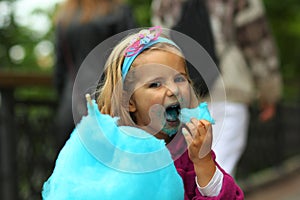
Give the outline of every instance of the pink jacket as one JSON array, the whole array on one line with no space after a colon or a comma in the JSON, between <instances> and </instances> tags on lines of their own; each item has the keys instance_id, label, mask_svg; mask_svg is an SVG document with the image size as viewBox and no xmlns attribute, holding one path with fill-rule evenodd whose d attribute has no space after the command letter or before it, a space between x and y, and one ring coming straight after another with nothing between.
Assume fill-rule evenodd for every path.
<instances>
[{"instance_id":1,"label":"pink jacket","mask_svg":"<svg viewBox=\"0 0 300 200\"><path fill-rule=\"evenodd\" d=\"M233 178L228 174L215 162L217 166L223 174L224 176L221 190L218 196L214 197L206 197L202 196L198 189L195 180L196 173L195 175L194 167L192 162L189 158L184 137L180 134L177 134L173 139L167 146L173 158L176 169L179 174L183 179L185 194L185 200L244 200L244 195L242 190L240 188L235 182ZM214 161L216 157L214 152L212 150L212 154Z\"/></svg>"},{"instance_id":2,"label":"pink jacket","mask_svg":"<svg viewBox=\"0 0 300 200\"><path fill-rule=\"evenodd\" d=\"M219 195L215 197L203 197L199 191L196 185L195 178L195 173L193 164L190 160L188 156L188 152L186 151L182 156L175 161L175 166L178 172L182 178L184 183L185 191L185 200L203 200L207 199L214 200L243 200L244 196L243 192L235 182L233 178L228 174L216 163L217 167L222 171L224 175L222 188ZM215 160L215 155L212 151L213 157Z\"/></svg>"}]
</instances>

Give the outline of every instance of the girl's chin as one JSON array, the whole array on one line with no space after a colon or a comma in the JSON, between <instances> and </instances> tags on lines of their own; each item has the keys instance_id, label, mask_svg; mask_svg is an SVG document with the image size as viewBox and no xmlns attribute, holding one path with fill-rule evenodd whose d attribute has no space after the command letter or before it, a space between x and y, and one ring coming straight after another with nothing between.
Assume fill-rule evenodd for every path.
<instances>
[{"instance_id":1,"label":"girl's chin","mask_svg":"<svg viewBox=\"0 0 300 200\"><path fill-rule=\"evenodd\" d=\"M163 139L168 138L176 134L178 131L181 125L181 123L178 119L178 121L171 122L167 121L164 126L161 130L155 129L157 128L151 127L149 126L145 128L146 127L140 127L143 129L153 135L157 138L159 139Z\"/></svg>"},{"instance_id":2,"label":"girl's chin","mask_svg":"<svg viewBox=\"0 0 300 200\"><path fill-rule=\"evenodd\" d=\"M169 136L172 136L178 132L180 126L180 122L167 122L166 124L161 131L163 133Z\"/></svg>"}]
</instances>

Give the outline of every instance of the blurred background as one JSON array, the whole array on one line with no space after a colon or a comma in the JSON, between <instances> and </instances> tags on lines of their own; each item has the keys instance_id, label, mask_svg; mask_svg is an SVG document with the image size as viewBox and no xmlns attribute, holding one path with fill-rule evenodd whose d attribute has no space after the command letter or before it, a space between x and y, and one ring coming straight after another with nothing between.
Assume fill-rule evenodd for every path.
<instances>
[{"instance_id":1,"label":"blurred background","mask_svg":"<svg viewBox=\"0 0 300 200\"><path fill-rule=\"evenodd\" d=\"M61 0L0 0L0 132L0 168L1 172L0 181L0 199L41 199L40 194L43 182L48 178L52 171L57 153L54 147L56 142L54 135L53 122L59 96L55 92L53 81L53 66L55 61L54 46L54 22L53 17ZM284 84L283 97L278 107L278 114L273 120L263 124L258 120L258 105L252 105L250 129L247 148L239 164L236 177L237 181L249 196L263 187L294 174L298 174L300 167L300 75L300 61L299 57L300 47L300 0L277 1L271 0L264 0L266 11L279 51L281 63L281 70ZM132 6L135 18L139 26L150 26L150 0L127 0L128 4Z\"/></svg>"}]
</instances>

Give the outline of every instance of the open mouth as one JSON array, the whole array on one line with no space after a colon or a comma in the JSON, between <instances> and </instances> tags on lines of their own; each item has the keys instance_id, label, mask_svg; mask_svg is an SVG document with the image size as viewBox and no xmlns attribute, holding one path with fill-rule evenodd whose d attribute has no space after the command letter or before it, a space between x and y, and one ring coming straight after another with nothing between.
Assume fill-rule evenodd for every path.
<instances>
[{"instance_id":1,"label":"open mouth","mask_svg":"<svg viewBox=\"0 0 300 200\"><path fill-rule=\"evenodd\" d=\"M180 109L180 105L177 103L172 105L171 105L167 107L166 106L165 116L167 121L171 122L175 122L179 120Z\"/></svg>"}]
</instances>

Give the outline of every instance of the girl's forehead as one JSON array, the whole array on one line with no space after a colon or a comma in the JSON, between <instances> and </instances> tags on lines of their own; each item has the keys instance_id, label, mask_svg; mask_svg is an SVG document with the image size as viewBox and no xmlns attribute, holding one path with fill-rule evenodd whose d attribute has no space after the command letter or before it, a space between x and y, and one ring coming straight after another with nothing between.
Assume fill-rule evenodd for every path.
<instances>
[{"instance_id":1,"label":"girl's forehead","mask_svg":"<svg viewBox=\"0 0 300 200\"><path fill-rule=\"evenodd\" d=\"M173 76L179 74L185 74L185 72L184 67L175 67L175 68L171 66L162 64L160 63L148 63L140 65L139 66L134 68L134 72L135 76L146 77L168 77Z\"/></svg>"},{"instance_id":2,"label":"girl's forehead","mask_svg":"<svg viewBox=\"0 0 300 200\"><path fill-rule=\"evenodd\" d=\"M142 66L148 66L151 70L152 68L154 73L157 72L157 69L165 70L168 68L162 68L162 66L165 66L179 72L180 73L186 73L186 67L185 60L179 53L172 51L163 50L155 49L156 50L152 50L141 53L135 60L133 64L135 69L136 68Z\"/></svg>"}]
</instances>

